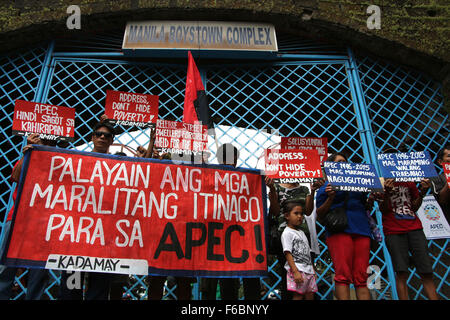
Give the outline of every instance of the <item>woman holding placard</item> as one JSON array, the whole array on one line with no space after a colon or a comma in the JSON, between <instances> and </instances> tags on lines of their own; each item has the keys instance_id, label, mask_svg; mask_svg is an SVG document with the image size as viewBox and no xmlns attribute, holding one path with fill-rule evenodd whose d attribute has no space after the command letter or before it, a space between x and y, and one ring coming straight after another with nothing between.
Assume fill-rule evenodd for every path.
<instances>
[{"instance_id":1,"label":"woman holding placard","mask_svg":"<svg viewBox=\"0 0 450 320\"><path fill-rule=\"evenodd\" d=\"M335 191L329 182L320 188L317 193L316 201L317 213L317 220L325 226L327 239L326 241L335 270L335 296L340 300L350 300L350 284L353 283L356 289L356 295L358 300L370 300L370 294L367 285L370 250L371 231L368 218L366 213L367 199L367 194L359 192ZM347 157L342 153L334 153L326 160L334 162L347 162Z\"/></svg>"}]
</instances>

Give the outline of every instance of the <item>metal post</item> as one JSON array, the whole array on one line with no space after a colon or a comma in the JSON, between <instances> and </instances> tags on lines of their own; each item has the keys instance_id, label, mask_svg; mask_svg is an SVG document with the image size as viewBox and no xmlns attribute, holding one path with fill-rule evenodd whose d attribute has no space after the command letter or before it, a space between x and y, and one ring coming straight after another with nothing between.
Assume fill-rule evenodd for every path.
<instances>
[{"instance_id":1,"label":"metal post","mask_svg":"<svg viewBox=\"0 0 450 320\"><path fill-rule=\"evenodd\" d=\"M365 129L364 132L366 136L366 142L368 146L369 156L377 171L380 175L380 170L377 159L376 147L373 133L370 124L370 120L365 102L364 95L361 85L361 81L359 77L357 65L352 50L348 47L348 52L350 68L350 74L356 95L357 104L355 104L357 113L359 113ZM383 236L383 252L387 269L388 277L392 288L391 292L394 299L398 300L398 296L396 286L396 280L391 258L387 249ZM377 224L382 232L382 223L381 214L376 210Z\"/></svg>"}]
</instances>

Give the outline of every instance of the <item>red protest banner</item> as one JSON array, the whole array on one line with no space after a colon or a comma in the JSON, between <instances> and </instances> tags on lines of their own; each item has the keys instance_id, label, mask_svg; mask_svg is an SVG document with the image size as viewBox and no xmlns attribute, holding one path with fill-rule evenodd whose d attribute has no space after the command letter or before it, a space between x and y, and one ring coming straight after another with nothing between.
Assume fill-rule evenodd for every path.
<instances>
[{"instance_id":1,"label":"red protest banner","mask_svg":"<svg viewBox=\"0 0 450 320\"><path fill-rule=\"evenodd\" d=\"M444 171L444 175L445 175L448 186L450 187L450 163L442 163L442 164Z\"/></svg>"},{"instance_id":2,"label":"red protest banner","mask_svg":"<svg viewBox=\"0 0 450 320\"><path fill-rule=\"evenodd\" d=\"M207 150L208 137L206 125L194 124L158 119L156 129L156 134L155 147L163 148L163 152L183 153L185 149L194 152L201 152Z\"/></svg>"},{"instance_id":3,"label":"red protest banner","mask_svg":"<svg viewBox=\"0 0 450 320\"><path fill-rule=\"evenodd\" d=\"M281 183L306 182L311 182L315 178L322 178L322 173L318 153L316 149L311 150L289 149L291 150L283 149L265 149L265 175Z\"/></svg>"},{"instance_id":4,"label":"red protest banner","mask_svg":"<svg viewBox=\"0 0 450 320\"><path fill-rule=\"evenodd\" d=\"M26 136L31 133L39 133L41 139L72 141L74 137L75 109L67 107L20 100L16 100L15 102L12 132L15 135L22 135Z\"/></svg>"},{"instance_id":5,"label":"red protest banner","mask_svg":"<svg viewBox=\"0 0 450 320\"><path fill-rule=\"evenodd\" d=\"M325 161L328 155L327 144L327 138L307 137L281 137L281 149L296 149L309 150L316 149L319 155L321 165Z\"/></svg>"},{"instance_id":6,"label":"red protest banner","mask_svg":"<svg viewBox=\"0 0 450 320\"><path fill-rule=\"evenodd\" d=\"M106 90L105 113L110 122L128 126L137 126L142 127L150 124L154 125L156 123L158 116L158 112L159 96L155 95L131 93L111 90Z\"/></svg>"},{"instance_id":7,"label":"red protest banner","mask_svg":"<svg viewBox=\"0 0 450 320\"><path fill-rule=\"evenodd\" d=\"M201 166L140 158L120 159L113 156L66 150L43 146L38 146L26 154L22 178L19 186L8 246L4 259L8 265L67 270L97 271L130 274L149 274L192 276L256 276L265 275L267 270L267 258L265 252L265 190L263 177L257 170L243 169L217 165Z\"/></svg>"}]
</instances>

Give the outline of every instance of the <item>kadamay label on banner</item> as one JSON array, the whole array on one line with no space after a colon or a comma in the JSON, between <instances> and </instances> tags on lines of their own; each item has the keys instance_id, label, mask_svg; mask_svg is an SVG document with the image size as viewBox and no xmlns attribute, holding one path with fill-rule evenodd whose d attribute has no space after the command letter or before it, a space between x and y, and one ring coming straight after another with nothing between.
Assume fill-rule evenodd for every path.
<instances>
[{"instance_id":1,"label":"kadamay label on banner","mask_svg":"<svg viewBox=\"0 0 450 320\"><path fill-rule=\"evenodd\" d=\"M324 169L327 181L333 186L333 189L341 191L370 192L377 192L383 190L380 180L376 172L375 167L371 164L365 164L342 162L330 162L326 161L324 164Z\"/></svg>"},{"instance_id":2,"label":"kadamay label on banner","mask_svg":"<svg viewBox=\"0 0 450 320\"><path fill-rule=\"evenodd\" d=\"M75 109L67 107L20 100L16 100L15 102L12 132L15 135L27 136L32 133L38 133L41 139L71 141L73 141L74 137Z\"/></svg>"},{"instance_id":3,"label":"kadamay label on banner","mask_svg":"<svg viewBox=\"0 0 450 320\"><path fill-rule=\"evenodd\" d=\"M450 163L442 163L444 174L448 185L450 188Z\"/></svg>"},{"instance_id":4,"label":"kadamay label on banner","mask_svg":"<svg viewBox=\"0 0 450 320\"><path fill-rule=\"evenodd\" d=\"M123 92L120 91L106 90L105 113L111 123L120 125L131 126L146 127L155 125L158 117L158 112L159 96L155 95Z\"/></svg>"},{"instance_id":5,"label":"kadamay label on banner","mask_svg":"<svg viewBox=\"0 0 450 320\"><path fill-rule=\"evenodd\" d=\"M281 149L292 149L313 150L317 150L319 155L321 165L325 161L328 155L327 142L327 138L309 137L281 137Z\"/></svg>"},{"instance_id":6,"label":"kadamay label on banner","mask_svg":"<svg viewBox=\"0 0 450 320\"><path fill-rule=\"evenodd\" d=\"M150 159L117 157L43 146L36 146L25 155L22 179L19 184L11 230L2 262L12 266L43 267L54 269L136 274L146 274L184 276L256 276L267 275L267 260L265 244L265 224L266 200L264 179L259 170L233 168L228 166L210 165L195 165Z\"/></svg>"},{"instance_id":7,"label":"kadamay label on banner","mask_svg":"<svg viewBox=\"0 0 450 320\"><path fill-rule=\"evenodd\" d=\"M378 162L382 172L382 176L385 178L393 178L397 181L401 181L408 182L406 181L418 182L425 178L429 178L438 176L428 151L419 151L421 152L399 153L386 153L377 155Z\"/></svg>"},{"instance_id":8,"label":"kadamay label on banner","mask_svg":"<svg viewBox=\"0 0 450 320\"><path fill-rule=\"evenodd\" d=\"M156 134L155 147L162 148L162 153L197 154L207 150L208 137L207 126L199 123L195 124L158 119L156 127Z\"/></svg>"},{"instance_id":9,"label":"kadamay label on banner","mask_svg":"<svg viewBox=\"0 0 450 320\"><path fill-rule=\"evenodd\" d=\"M279 149L265 149L265 174L270 178L274 179L275 182L284 183L307 182L311 182L316 178L321 178L322 174L319 157L317 150L299 150L291 149L293 150Z\"/></svg>"}]
</instances>

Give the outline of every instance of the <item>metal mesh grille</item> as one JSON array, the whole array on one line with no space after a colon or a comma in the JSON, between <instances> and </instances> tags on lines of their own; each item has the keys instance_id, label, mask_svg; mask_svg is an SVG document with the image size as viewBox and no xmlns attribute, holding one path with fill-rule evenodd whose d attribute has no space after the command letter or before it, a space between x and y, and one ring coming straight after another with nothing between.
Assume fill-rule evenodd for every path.
<instances>
[{"instance_id":1,"label":"metal mesh grille","mask_svg":"<svg viewBox=\"0 0 450 320\"><path fill-rule=\"evenodd\" d=\"M272 66L263 67L259 66L241 66L237 68L224 68L217 70L208 70L208 76L207 89L213 113L214 121L219 124L254 129L277 129L282 136L322 136L328 138L330 148L336 151L346 149L352 161L361 162L363 158L358 128L344 64L277 64Z\"/></svg>"},{"instance_id":2,"label":"metal mesh grille","mask_svg":"<svg viewBox=\"0 0 450 320\"><path fill-rule=\"evenodd\" d=\"M403 152L428 150L435 161L438 152L449 140L450 132L449 115L444 111L440 84L419 73L365 57L358 60L359 73L372 128L376 147L378 153L389 147L398 149ZM434 278L439 296L447 300L450 298L450 285L448 279L450 268L449 239L427 241L433 263ZM410 275L408 279L409 293L411 299L422 299L426 298L418 275L415 268L410 268ZM442 173L442 167L436 166L438 173Z\"/></svg>"},{"instance_id":3,"label":"metal mesh grille","mask_svg":"<svg viewBox=\"0 0 450 320\"><path fill-rule=\"evenodd\" d=\"M435 156L439 148L449 139L448 116L443 109L440 85L419 74L367 58L360 58L357 64L367 110L356 102L350 85L355 81L350 74L347 61L278 62L273 64L219 65L198 65L203 76L214 120L219 144L230 142L237 146L241 154L238 166L257 167L263 150L279 142L279 136L327 136L330 151L347 151L351 162L364 162L368 157L363 148L362 132L371 131L378 152L388 146L403 147L407 150L429 150ZM90 138L91 129L103 112L106 89L160 95L160 117L169 120L180 121L182 117L186 72L186 65L147 64L108 60L77 58L54 58L51 62L51 80L43 91L43 102L76 108L76 140L68 147L91 151ZM1 112L2 156L6 163L1 168L3 182L1 196L3 208L8 208L11 186L8 181L12 165L20 156L21 138L10 137L14 99L34 100L37 89L40 72L45 53L45 49L37 48L24 53L3 57L0 61L2 70L0 90ZM321 253L317 256L319 299L332 299L333 287L333 269L324 238L324 229L318 224L318 231ZM448 300L448 280L449 266L448 240L429 241L439 294ZM392 281L386 271L389 261L383 254L384 244L372 246L370 264L379 266L380 287L370 291L375 299L391 299ZM272 257L269 269L270 276L261 280L265 300L271 296L280 297L274 290L280 286L279 263ZM148 141L148 132L118 126L117 142L136 148L141 137ZM124 293L133 299L147 299L147 283L145 277L132 275ZM51 280L46 290L44 299L55 299L59 281L59 272L50 271ZM411 291L411 298L420 299L424 297L415 269L408 281ZM17 277L17 299L24 297L26 272ZM371 127L366 129L357 119L361 111L368 111ZM284 47L290 53L297 45L293 39L285 38ZM166 285L164 299L175 298L175 288ZM199 298L198 281L193 287L193 298ZM214 162L215 141L211 140L210 145ZM331 54L342 54L341 49L330 49ZM322 46L319 50L324 53L326 48Z\"/></svg>"}]
</instances>

